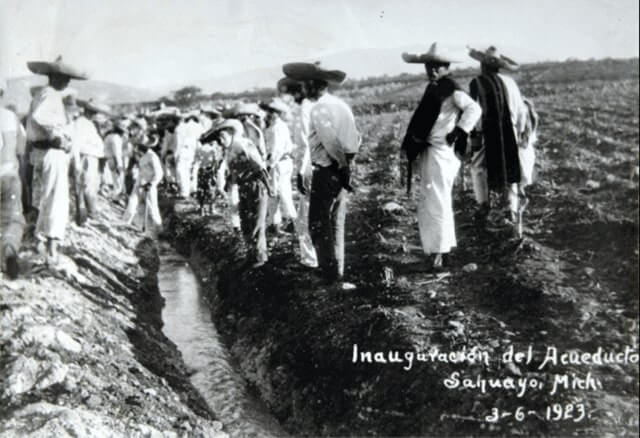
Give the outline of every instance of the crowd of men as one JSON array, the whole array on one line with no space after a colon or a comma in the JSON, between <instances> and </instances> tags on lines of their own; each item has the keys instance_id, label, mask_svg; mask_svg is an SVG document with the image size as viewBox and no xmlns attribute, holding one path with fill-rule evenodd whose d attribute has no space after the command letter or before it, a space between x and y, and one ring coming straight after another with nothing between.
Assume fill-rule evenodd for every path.
<instances>
[{"instance_id":1,"label":"crowd of men","mask_svg":"<svg viewBox=\"0 0 640 438\"><path fill-rule=\"evenodd\" d=\"M59 58L53 62L29 62L31 72L49 77L47 86L32 89L33 99L23 126L15 112L0 107L1 268L10 279L19 276L18 256L27 218L35 223L35 233L48 266L55 268L58 262L58 244L63 240L71 216L78 225L101 220L96 201L99 194L126 207L122 221L154 235L163 227L158 204L158 185L184 199L195 197L202 216L213 215L214 201L221 196L226 202L228 223L243 236L253 268L268 262L267 225L277 232L294 231L299 243L299 263L317 271L327 283L340 282L345 290L355 286L344 282L344 235L348 200L352 191L351 166L362 142L350 106L329 91L329 85L338 85L347 78L344 71L326 69L318 63L290 63L283 66L284 77L277 83L277 97L269 102L208 106L183 112L168 106L152 112L118 115L100 102L80 99L68 83L88 77ZM457 245L451 191L462 160L471 142L474 192L479 205L477 219L482 222L489 213L489 191L503 192L507 214L505 220L520 225L525 202L524 187L532 181L537 116L530 103L522 97L514 80L500 71L517 69L517 64L492 47L485 51L470 50L470 56L481 62L481 74L471 82L469 95L451 77L449 67L455 61L434 43L428 52L420 55L402 54L404 62L424 64L429 82L423 97L410 122L402 146L409 161L409 191L412 171L420 174L418 220L423 251L429 258L427 269L438 271L446 268L448 253ZM294 184L299 196L294 203ZM7 86L0 82L0 94Z\"/></svg>"}]
</instances>

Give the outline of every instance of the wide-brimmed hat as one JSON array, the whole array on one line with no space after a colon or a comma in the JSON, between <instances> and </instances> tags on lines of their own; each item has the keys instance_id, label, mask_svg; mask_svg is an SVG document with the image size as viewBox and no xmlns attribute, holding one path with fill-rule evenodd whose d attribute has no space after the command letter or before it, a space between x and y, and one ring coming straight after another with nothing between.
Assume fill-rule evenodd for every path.
<instances>
[{"instance_id":1,"label":"wide-brimmed hat","mask_svg":"<svg viewBox=\"0 0 640 438\"><path fill-rule=\"evenodd\" d=\"M144 118L140 117L136 117L131 120L132 125L137 125L140 129L144 131L147 130L148 126L148 124L146 120Z\"/></svg>"},{"instance_id":2,"label":"wide-brimmed hat","mask_svg":"<svg viewBox=\"0 0 640 438\"><path fill-rule=\"evenodd\" d=\"M331 70L323 68L319 62L312 63L300 62L296 62L292 63L288 63L283 65L282 69L284 74L288 77L295 80L321 80L330 83L334 83L338 84L344 81L346 77L346 73L340 70Z\"/></svg>"},{"instance_id":3,"label":"wide-brimmed hat","mask_svg":"<svg viewBox=\"0 0 640 438\"><path fill-rule=\"evenodd\" d=\"M227 129L231 130L234 135L240 134L245 130L241 122L235 119L224 119L216 122L215 121L213 125L210 129L200 136L199 141L204 144L204 143L208 143L221 131Z\"/></svg>"},{"instance_id":4,"label":"wide-brimmed hat","mask_svg":"<svg viewBox=\"0 0 640 438\"><path fill-rule=\"evenodd\" d=\"M418 54L410 54L406 52L401 55L403 60L408 63L416 63L423 64L432 63L447 64L460 62L455 59L449 54L439 48L437 42L434 42L426 53Z\"/></svg>"},{"instance_id":5,"label":"wide-brimmed hat","mask_svg":"<svg viewBox=\"0 0 640 438\"><path fill-rule=\"evenodd\" d=\"M491 46L483 52L469 47L469 56L474 59L484 64L500 69L504 69L514 71L519 68L519 64L510 58L499 53L495 46Z\"/></svg>"},{"instance_id":6,"label":"wide-brimmed hat","mask_svg":"<svg viewBox=\"0 0 640 438\"><path fill-rule=\"evenodd\" d=\"M282 115L287 113L291 110L289 108L282 100L278 99L273 99L273 100L264 106L268 110L277 112Z\"/></svg>"},{"instance_id":7,"label":"wide-brimmed hat","mask_svg":"<svg viewBox=\"0 0 640 438\"><path fill-rule=\"evenodd\" d=\"M151 149L157 149L160 145L159 136L155 134L151 134L147 135L143 135L135 139L135 144L140 147Z\"/></svg>"},{"instance_id":8,"label":"wide-brimmed hat","mask_svg":"<svg viewBox=\"0 0 640 438\"><path fill-rule=\"evenodd\" d=\"M84 80L88 79L88 75L84 72L62 61L62 57L58 56L54 62L40 61L33 61L27 62L27 66L31 72L36 74L49 75L55 74L59 75L66 76L72 79Z\"/></svg>"},{"instance_id":9,"label":"wide-brimmed hat","mask_svg":"<svg viewBox=\"0 0 640 438\"><path fill-rule=\"evenodd\" d=\"M92 99L85 100L79 99L77 101L79 106L85 109L85 111L89 111L95 113L99 113L104 114L108 116L113 116L111 108L106 104L102 102L98 102Z\"/></svg>"},{"instance_id":10,"label":"wide-brimmed hat","mask_svg":"<svg viewBox=\"0 0 640 438\"><path fill-rule=\"evenodd\" d=\"M209 115L221 116L221 111L212 105L201 105L200 109L201 113L202 113Z\"/></svg>"},{"instance_id":11,"label":"wide-brimmed hat","mask_svg":"<svg viewBox=\"0 0 640 438\"><path fill-rule=\"evenodd\" d=\"M249 115L254 115L260 117L262 114L259 105L256 103L239 103L233 108L233 112L234 116Z\"/></svg>"}]
</instances>

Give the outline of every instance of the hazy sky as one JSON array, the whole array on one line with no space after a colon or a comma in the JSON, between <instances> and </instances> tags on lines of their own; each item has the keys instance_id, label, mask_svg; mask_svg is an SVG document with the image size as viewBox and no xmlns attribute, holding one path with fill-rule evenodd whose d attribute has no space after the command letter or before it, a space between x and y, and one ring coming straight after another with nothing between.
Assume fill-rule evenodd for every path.
<instances>
[{"instance_id":1,"label":"hazy sky","mask_svg":"<svg viewBox=\"0 0 640 438\"><path fill-rule=\"evenodd\" d=\"M382 47L389 48L420 44L427 48L434 39L447 44L485 46L491 44L520 48L531 57L547 59L621 57L638 57L638 0L288 0L0 0L0 75L11 77L27 74L26 60L52 60L59 54L88 70L93 78L149 88L221 76L304 58L309 59L348 49ZM508 53L518 61L518 53Z\"/></svg>"}]
</instances>

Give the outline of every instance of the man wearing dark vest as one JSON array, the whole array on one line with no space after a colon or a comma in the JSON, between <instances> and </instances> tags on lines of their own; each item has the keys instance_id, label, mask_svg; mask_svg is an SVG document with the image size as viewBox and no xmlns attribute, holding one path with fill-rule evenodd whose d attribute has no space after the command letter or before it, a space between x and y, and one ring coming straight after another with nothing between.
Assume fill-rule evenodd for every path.
<instances>
[{"instance_id":1,"label":"man wearing dark vest","mask_svg":"<svg viewBox=\"0 0 640 438\"><path fill-rule=\"evenodd\" d=\"M469 85L471 97L481 105L483 112L482 118L476 129L478 135L472 143L474 151L471 170L476 199L480 206L476 217L484 222L489 212L489 190L503 194L506 213L506 221L514 225L520 222L523 205L519 205L519 197L524 198L524 186L532 182L535 157L533 146L535 127L531 129L531 121L537 122L534 111L525 102L518 87L512 78L499 71L514 71L518 69L518 63L501 54L492 45L485 52L471 49L469 55L481 63L481 74L473 79Z\"/></svg>"}]
</instances>

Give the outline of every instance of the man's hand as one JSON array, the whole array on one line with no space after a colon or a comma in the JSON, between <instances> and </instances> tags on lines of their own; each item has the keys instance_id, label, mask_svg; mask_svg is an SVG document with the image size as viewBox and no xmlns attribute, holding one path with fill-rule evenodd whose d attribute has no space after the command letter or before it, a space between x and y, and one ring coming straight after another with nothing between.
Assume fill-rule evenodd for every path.
<instances>
[{"instance_id":1,"label":"man's hand","mask_svg":"<svg viewBox=\"0 0 640 438\"><path fill-rule=\"evenodd\" d=\"M339 177L341 184L345 190L349 192L353 192L354 190L350 183L351 173L350 167L351 166L347 165L340 168L338 169Z\"/></svg>"},{"instance_id":2,"label":"man's hand","mask_svg":"<svg viewBox=\"0 0 640 438\"><path fill-rule=\"evenodd\" d=\"M296 177L296 183L298 191L303 195L307 195L307 190L304 184L304 178L302 174L298 173Z\"/></svg>"},{"instance_id":3,"label":"man's hand","mask_svg":"<svg viewBox=\"0 0 640 438\"><path fill-rule=\"evenodd\" d=\"M466 142L468 135L464 130L457 126L450 132L450 133L446 135L445 139L450 146L452 146L460 141L464 142L465 147L466 146Z\"/></svg>"}]
</instances>

